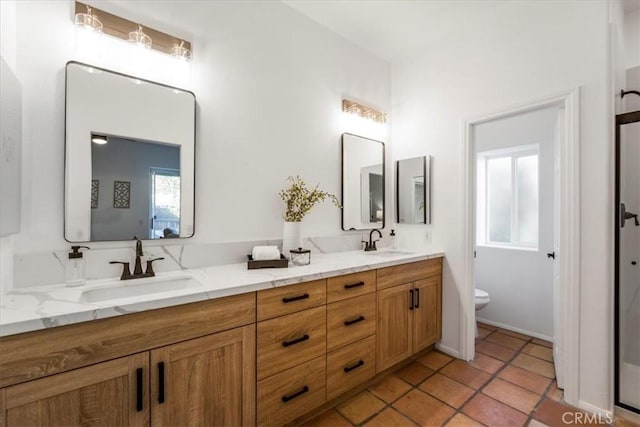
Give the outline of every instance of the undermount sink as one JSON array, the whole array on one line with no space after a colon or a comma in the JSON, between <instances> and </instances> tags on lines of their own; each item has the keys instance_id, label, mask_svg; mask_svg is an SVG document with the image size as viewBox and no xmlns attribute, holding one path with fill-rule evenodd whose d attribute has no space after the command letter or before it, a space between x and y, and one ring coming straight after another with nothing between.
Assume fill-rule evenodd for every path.
<instances>
[{"instance_id":1,"label":"undermount sink","mask_svg":"<svg viewBox=\"0 0 640 427\"><path fill-rule=\"evenodd\" d=\"M158 276L150 278L134 279L122 281L120 280L102 284L96 288L82 290L79 303L94 303L159 293L189 289L201 286L202 284L189 275L182 275L180 276Z\"/></svg>"},{"instance_id":2,"label":"undermount sink","mask_svg":"<svg viewBox=\"0 0 640 427\"><path fill-rule=\"evenodd\" d=\"M382 257L392 257L404 255L411 255L414 253L405 251L397 250L384 250L382 251L370 251L365 253L367 254Z\"/></svg>"}]
</instances>

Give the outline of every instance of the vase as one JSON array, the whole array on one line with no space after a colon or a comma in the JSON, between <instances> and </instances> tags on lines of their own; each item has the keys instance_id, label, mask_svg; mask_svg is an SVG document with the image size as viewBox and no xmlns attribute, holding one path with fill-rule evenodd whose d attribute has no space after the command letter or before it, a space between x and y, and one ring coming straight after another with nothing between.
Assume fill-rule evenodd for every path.
<instances>
[{"instance_id":1,"label":"vase","mask_svg":"<svg viewBox=\"0 0 640 427\"><path fill-rule=\"evenodd\" d=\"M295 222L285 221L284 224L283 233L282 254L289 259L291 255L289 251L292 249L297 249L302 247L301 222Z\"/></svg>"}]
</instances>

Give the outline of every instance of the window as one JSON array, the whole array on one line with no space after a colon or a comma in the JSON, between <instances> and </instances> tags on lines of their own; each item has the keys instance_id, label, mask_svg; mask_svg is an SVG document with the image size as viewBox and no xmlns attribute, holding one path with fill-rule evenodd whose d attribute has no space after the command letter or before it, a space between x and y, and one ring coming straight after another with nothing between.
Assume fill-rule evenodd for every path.
<instances>
[{"instance_id":1,"label":"window","mask_svg":"<svg viewBox=\"0 0 640 427\"><path fill-rule=\"evenodd\" d=\"M478 153L477 204L477 222L478 236L477 240L479 245L515 247L537 249L538 237L539 186L538 145Z\"/></svg>"},{"instance_id":2,"label":"window","mask_svg":"<svg viewBox=\"0 0 640 427\"><path fill-rule=\"evenodd\" d=\"M180 171L175 169L151 168L151 196L150 205L151 209L150 234L150 239L179 237L180 231Z\"/></svg>"}]
</instances>

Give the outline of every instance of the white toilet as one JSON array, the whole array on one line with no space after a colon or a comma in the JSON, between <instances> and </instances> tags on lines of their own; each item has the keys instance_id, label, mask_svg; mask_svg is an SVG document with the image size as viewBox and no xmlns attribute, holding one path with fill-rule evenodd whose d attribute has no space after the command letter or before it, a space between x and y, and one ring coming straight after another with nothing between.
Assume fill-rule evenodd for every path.
<instances>
[{"instance_id":1,"label":"white toilet","mask_svg":"<svg viewBox=\"0 0 640 427\"><path fill-rule=\"evenodd\" d=\"M475 300L474 298L475 305L475 309L476 311L480 310L484 308L489 304L490 300L489 295L487 292L477 288L475 290Z\"/></svg>"},{"instance_id":2,"label":"white toilet","mask_svg":"<svg viewBox=\"0 0 640 427\"><path fill-rule=\"evenodd\" d=\"M475 310L476 312L484 308L489 304L490 300L489 294L487 292L477 288L475 288L475 295L474 299L475 305ZM476 332L475 336L478 337L479 333L477 323L476 324Z\"/></svg>"}]
</instances>

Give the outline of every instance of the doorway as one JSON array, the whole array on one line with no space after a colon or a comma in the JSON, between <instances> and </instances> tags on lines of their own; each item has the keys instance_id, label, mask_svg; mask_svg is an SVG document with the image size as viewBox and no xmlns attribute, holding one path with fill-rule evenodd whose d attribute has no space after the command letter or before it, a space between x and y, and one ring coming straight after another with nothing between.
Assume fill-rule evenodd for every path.
<instances>
[{"instance_id":1,"label":"doorway","mask_svg":"<svg viewBox=\"0 0 640 427\"><path fill-rule=\"evenodd\" d=\"M461 349L463 358L470 360L474 358L475 330L475 311L476 253L479 236L484 236L485 242L506 243L499 240L521 244L523 251L528 250L535 252L539 262L544 262L547 267L546 276L551 285L544 316L551 321L551 325L555 365L558 382L565 388L564 399L571 404L577 404L579 314L578 310L579 292L579 210L578 89L465 122L463 146L464 166L463 193L465 207L463 241L465 269L461 287L463 308ZM488 151L485 161L490 158L500 159L495 164L502 163L505 181L508 173L511 197L517 198L514 204L508 197L501 202L493 200L494 206L511 213L510 219L502 224L502 232L490 236L492 224L480 231L476 225L478 220L477 199L478 151L475 146L475 134L479 126L495 121L514 118L546 109L555 110L557 114L550 168L542 178L546 180L552 178L550 201L546 203L545 220L551 222L551 234L547 230L545 239L532 240L531 217L519 217L513 211L518 209L517 197L517 165L520 160L525 170L527 162L531 166L536 148L536 143L528 143L508 155L504 152ZM534 233L539 236L541 232L533 227ZM487 224L487 217L480 220ZM502 266L508 266L504 260Z\"/></svg>"},{"instance_id":2,"label":"doorway","mask_svg":"<svg viewBox=\"0 0 640 427\"><path fill-rule=\"evenodd\" d=\"M175 238L180 236L180 196L181 192L180 171L176 169L162 168L150 168L151 197L150 204L150 239L169 238Z\"/></svg>"}]
</instances>

